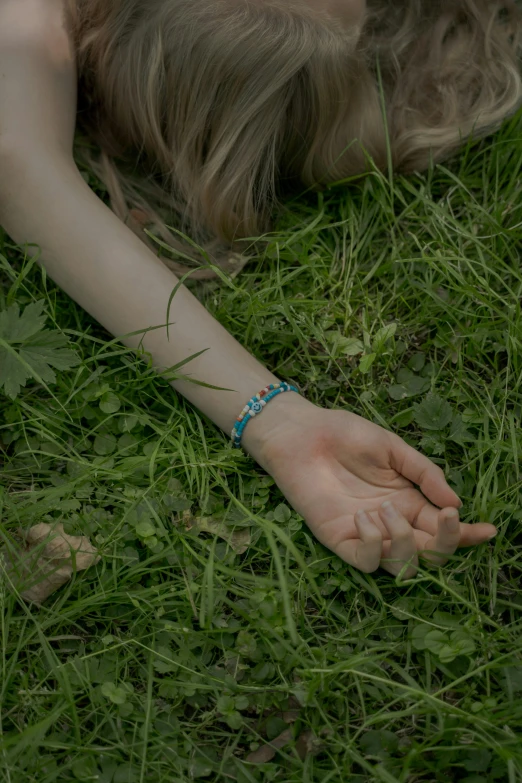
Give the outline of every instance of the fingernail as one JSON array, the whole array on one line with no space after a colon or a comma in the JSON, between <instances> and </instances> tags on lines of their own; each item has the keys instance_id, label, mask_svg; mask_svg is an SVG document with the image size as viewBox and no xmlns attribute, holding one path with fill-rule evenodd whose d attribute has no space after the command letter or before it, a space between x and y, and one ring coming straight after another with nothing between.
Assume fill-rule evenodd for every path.
<instances>
[{"instance_id":1,"label":"fingernail","mask_svg":"<svg viewBox=\"0 0 522 783\"><path fill-rule=\"evenodd\" d=\"M488 536L488 540L490 540L496 537L498 532L498 530L494 530L496 531Z\"/></svg>"},{"instance_id":2,"label":"fingernail","mask_svg":"<svg viewBox=\"0 0 522 783\"><path fill-rule=\"evenodd\" d=\"M373 528L373 522L371 518L367 512L363 510L359 510L355 516L357 522L361 525L367 528Z\"/></svg>"},{"instance_id":3,"label":"fingernail","mask_svg":"<svg viewBox=\"0 0 522 783\"><path fill-rule=\"evenodd\" d=\"M458 517L453 517L453 516L449 518L448 522L448 526L450 530L454 533L460 532L460 521Z\"/></svg>"},{"instance_id":4,"label":"fingernail","mask_svg":"<svg viewBox=\"0 0 522 783\"><path fill-rule=\"evenodd\" d=\"M386 517L394 519L397 515L397 512L392 503L388 501L386 501L381 504L381 508L383 511Z\"/></svg>"}]
</instances>

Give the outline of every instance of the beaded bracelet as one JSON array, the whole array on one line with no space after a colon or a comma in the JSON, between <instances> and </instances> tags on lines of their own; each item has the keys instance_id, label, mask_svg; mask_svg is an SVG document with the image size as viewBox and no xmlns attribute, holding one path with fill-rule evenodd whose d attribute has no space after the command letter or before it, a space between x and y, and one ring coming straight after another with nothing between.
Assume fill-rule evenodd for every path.
<instances>
[{"instance_id":1,"label":"beaded bracelet","mask_svg":"<svg viewBox=\"0 0 522 783\"><path fill-rule=\"evenodd\" d=\"M298 389L285 382L270 384L249 400L239 415L231 434L232 441L235 448L240 448L243 432L250 420L261 412L269 401L279 394L292 391L293 392L299 393Z\"/></svg>"}]
</instances>

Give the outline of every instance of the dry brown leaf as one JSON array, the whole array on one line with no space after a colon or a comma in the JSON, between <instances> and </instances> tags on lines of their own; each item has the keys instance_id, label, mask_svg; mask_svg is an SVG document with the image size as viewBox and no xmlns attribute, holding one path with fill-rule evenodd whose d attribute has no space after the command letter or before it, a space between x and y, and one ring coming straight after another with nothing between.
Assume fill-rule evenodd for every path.
<instances>
[{"instance_id":1,"label":"dry brown leaf","mask_svg":"<svg viewBox=\"0 0 522 783\"><path fill-rule=\"evenodd\" d=\"M251 753L246 757L246 761L250 763L267 763L275 757L277 751L292 741L293 737L291 729L285 729L279 736L272 740L269 744L263 745L255 751Z\"/></svg>"},{"instance_id":2,"label":"dry brown leaf","mask_svg":"<svg viewBox=\"0 0 522 783\"><path fill-rule=\"evenodd\" d=\"M260 764L270 762L275 756L277 751L292 741L293 737L292 729L290 728L284 731L276 738L269 743L262 746L247 756L246 761L252 763ZM308 730L301 733L296 740L295 745L295 749L300 759L304 761L308 755L316 755L320 750L323 743L312 731ZM297 719L293 713L286 713L289 718Z\"/></svg>"},{"instance_id":3,"label":"dry brown leaf","mask_svg":"<svg viewBox=\"0 0 522 783\"><path fill-rule=\"evenodd\" d=\"M18 550L12 547L3 553L3 559L10 582L25 600L40 604L69 580L75 571L82 571L99 562L100 558L88 538L66 535L62 524L50 525L45 522L32 527L29 531L18 531L24 543Z\"/></svg>"},{"instance_id":4,"label":"dry brown leaf","mask_svg":"<svg viewBox=\"0 0 522 783\"><path fill-rule=\"evenodd\" d=\"M322 744L321 742L313 732L308 730L302 733L296 741L296 750L301 760L305 760L308 755L316 755L321 748Z\"/></svg>"},{"instance_id":5,"label":"dry brown leaf","mask_svg":"<svg viewBox=\"0 0 522 783\"><path fill-rule=\"evenodd\" d=\"M300 717L300 710L289 710L282 713L282 719L285 723L290 724L296 722Z\"/></svg>"},{"instance_id":6,"label":"dry brown leaf","mask_svg":"<svg viewBox=\"0 0 522 783\"><path fill-rule=\"evenodd\" d=\"M261 764L270 762L274 758L276 754L276 750L269 745L263 745L255 751L251 752L246 758L247 762L255 764Z\"/></svg>"},{"instance_id":7,"label":"dry brown leaf","mask_svg":"<svg viewBox=\"0 0 522 783\"><path fill-rule=\"evenodd\" d=\"M249 528L235 529L221 521L213 519L209 517L196 517L190 514L190 512L183 513L183 522L187 530L194 530L199 533L206 532L219 537L228 542L231 547L236 553L241 554L247 550L251 543L251 534Z\"/></svg>"},{"instance_id":8,"label":"dry brown leaf","mask_svg":"<svg viewBox=\"0 0 522 783\"><path fill-rule=\"evenodd\" d=\"M138 223L140 227L145 227L150 224L151 220L151 216L141 209L137 208L129 209L129 213L132 219Z\"/></svg>"}]
</instances>

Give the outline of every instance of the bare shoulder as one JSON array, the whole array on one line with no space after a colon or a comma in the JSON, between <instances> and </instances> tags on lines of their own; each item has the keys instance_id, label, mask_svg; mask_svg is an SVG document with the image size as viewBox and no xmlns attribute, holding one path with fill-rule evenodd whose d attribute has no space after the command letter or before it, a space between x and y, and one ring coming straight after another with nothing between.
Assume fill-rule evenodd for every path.
<instances>
[{"instance_id":1,"label":"bare shoulder","mask_svg":"<svg viewBox=\"0 0 522 783\"><path fill-rule=\"evenodd\" d=\"M67 22L72 6L72 0L0 0L0 44L27 43L47 44L52 47L62 48L70 45L69 26Z\"/></svg>"}]
</instances>

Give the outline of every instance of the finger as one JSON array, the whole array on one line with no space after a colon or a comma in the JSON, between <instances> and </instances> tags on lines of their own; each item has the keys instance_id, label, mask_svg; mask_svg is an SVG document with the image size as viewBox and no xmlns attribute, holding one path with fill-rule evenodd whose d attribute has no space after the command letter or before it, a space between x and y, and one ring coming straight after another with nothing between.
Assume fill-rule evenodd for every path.
<instances>
[{"instance_id":1,"label":"finger","mask_svg":"<svg viewBox=\"0 0 522 783\"><path fill-rule=\"evenodd\" d=\"M437 565L443 565L447 562L447 558L443 555L453 555L460 543L461 537L461 528L458 511L455 509L448 508L440 511L438 517L438 525L436 534L426 543L426 549L422 554L423 558Z\"/></svg>"},{"instance_id":2,"label":"finger","mask_svg":"<svg viewBox=\"0 0 522 783\"><path fill-rule=\"evenodd\" d=\"M420 487L424 495L435 505L441 508L450 507L461 508L462 502L455 492L450 488L441 469L425 456L407 444L400 437L390 434L392 446L390 457L390 463L396 471Z\"/></svg>"},{"instance_id":3,"label":"finger","mask_svg":"<svg viewBox=\"0 0 522 783\"><path fill-rule=\"evenodd\" d=\"M360 538L341 541L335 549L336 554L351 565L364 572L371 573L379 568L382 552L382 535L377 527L366 512L361 510L356 513L354 519L356 528Z\"/></svg>"},{"instance_id":4,"label":"finger","mask_svg":"<svg viewBox=\"0 0 522 783\"><path fill-rule=\"evenodd\" d=\"M402 578L407 579L413 577L417 571L418 559L416 544L413 530L409 522L397 509L392 503L385 501L379 509L379 516L388 531L391 540L387 544L385 548L385 559L391 562L381 564L384 569L393 574L397 575L402 572ZM410 566L403 572L404 566L409 562Z\"/></svg>"},{"instance_id":5,"label":"finger","mask_svg":"<svg viewBox=\"0 0 522 783\"><path fill-rule=\"evenodd\" d=\"M476 523L472 524L464 523L460 523L460 541L459 546L474 546L489 540L494 537L498 532L494 525L487 523ZM436 535L438 530L440 510L431 505L426 503L420 511L414 524L416 528L424 531L432 536Z\"/></svg>"}]
</instances>

